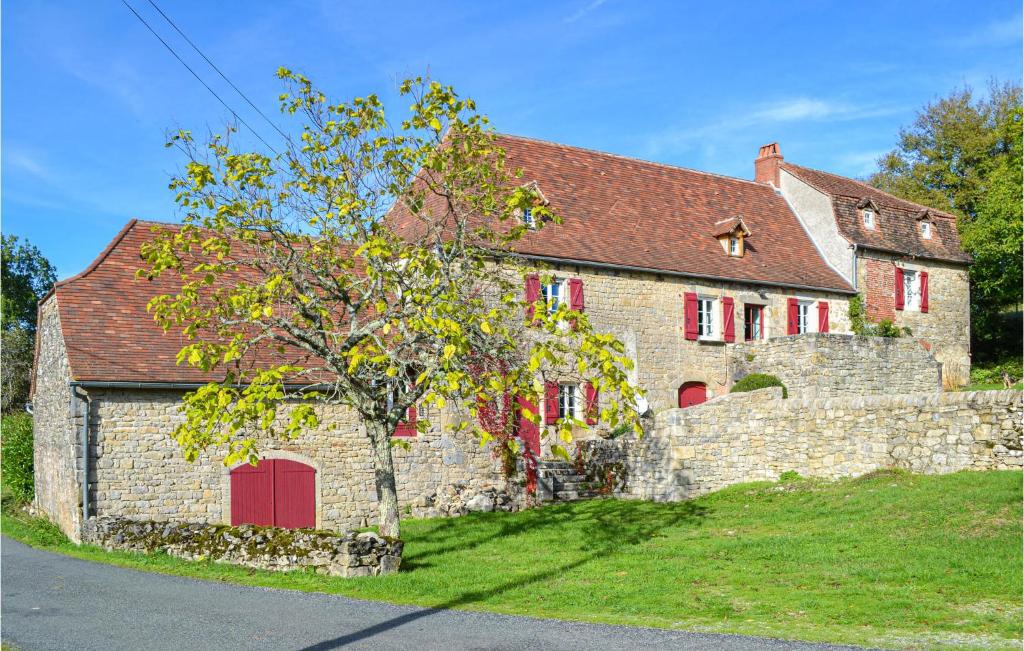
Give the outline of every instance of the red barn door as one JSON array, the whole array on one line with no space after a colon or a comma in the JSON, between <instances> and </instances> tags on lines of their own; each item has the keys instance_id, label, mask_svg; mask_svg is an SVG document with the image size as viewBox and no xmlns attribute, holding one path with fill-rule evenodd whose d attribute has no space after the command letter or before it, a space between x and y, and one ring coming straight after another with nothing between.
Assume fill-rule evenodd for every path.
<instances>
[{"instance_id":1,"label":"red barn door","mask_svg":"<svg viewBox=\"0 0 1024 651\"><path fill-rule=\"evenodd\" d=\"M706 384L699 382L687 382L680 387L678 393L678 402L680 408L690 407L707 401L707 393Z\"/></svg>"},{"instance_id":2,"label":"red barn door","mask_svg":"<svg viewBox=\"0 0 1024 651\"><path fill-rule=\"evenodd\" d=\"M262 460L254 467L246 463L231 471L231 524L235 526L245 524L291 528L312 528L316 526L315 469L299 462L281 459Z\"/></svg>"}]
</instances>

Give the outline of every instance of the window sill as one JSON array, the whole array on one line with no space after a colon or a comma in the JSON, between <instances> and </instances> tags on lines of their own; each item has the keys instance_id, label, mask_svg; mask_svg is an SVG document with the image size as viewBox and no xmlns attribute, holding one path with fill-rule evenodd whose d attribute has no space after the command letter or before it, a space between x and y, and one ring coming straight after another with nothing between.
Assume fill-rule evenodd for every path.
<instances>
[{"instance_id":1,"label":"window sill","mask_svg":"<svg viewBox=\"0 0 1024 651\"><path fill-rule=\"evenodd\" d=\"M697 343L700 344L716 346L725 345L724 339L710 339L698 338Z\"/></svg>"}]
</instances>

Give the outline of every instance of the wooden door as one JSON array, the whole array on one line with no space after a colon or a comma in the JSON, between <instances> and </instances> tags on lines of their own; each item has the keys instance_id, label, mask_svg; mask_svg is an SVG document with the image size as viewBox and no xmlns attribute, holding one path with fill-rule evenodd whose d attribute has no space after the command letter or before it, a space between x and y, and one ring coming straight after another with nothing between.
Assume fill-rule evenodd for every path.
<instances>
[{"instance_id":1,"label":"wooden door","mask_svg":"<svg viewBox=\"0 0 1024 651\"><path fill-rule=\"evenodd\" d=\"M707 401L707 395L706 384L699 382L686 382L679 388L678 397L678 403L680 408L690 407Z\"/></svg>"},{"instance_id":2,"label":"wooden door","mask_svg":"<svg viewBox=\"0 0 1024 651\"><path fill-rule=\"evenodd\" d=\"M316 526L316 504L315 469L299 462L281 459L266 459L259 462L256 467L245 463L231 471L231 524L235 526L245 524L291 528L312 528Z\"/></svg>"}]
</instances>

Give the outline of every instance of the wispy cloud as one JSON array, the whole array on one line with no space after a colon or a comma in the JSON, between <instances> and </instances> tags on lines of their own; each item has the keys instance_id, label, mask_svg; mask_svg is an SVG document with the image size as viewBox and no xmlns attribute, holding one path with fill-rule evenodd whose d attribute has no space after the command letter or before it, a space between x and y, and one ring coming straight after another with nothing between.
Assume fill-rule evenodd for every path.
<instances>
[{"instance_id":1,"label":"wispy cloud","mask_svg":"<svg viewBox=\"0 0 1024 651\"><path fill-rule=\"evenodd\" d=\"M596 9L605 4L607 0L593 0L574 13L564 19L564 23L572 23L577 21Z\"/></svg>"},{"instance_id":2,"label":"wispy cloud","mask_svg":"<svg viewBox=\"0 0 1024 651\"><path fill-rule=\"evenodd\" d=\"M49 168L43 163L39 156L20 148L9 145L5 149L3 157L4 167L26 173L38 179L46 181L52 180L53 175Z\"/></svg>"},{"instance_id":3,"label":"wispy cloud","mask_svg":"<svg viewBox=\"0 0 1024 651\"><path fill-rule=\"evenodd\" d=\"M973 30L958 38L953 39L952 43L957 46L969 48L978 47L997 47L1011 45L1021 42L1022 36L1022 14L1018 13L1008 18L991 22Z\"/></svg>"},{"instance_id":4,"label":"wispy cloud","mask_svg":"<svg viewBox=\"0 0 1024 651\"><path fill-rule=\"evenodd\" d=\"M829 122L852 121L900 113L904 108L886 104L858 104L841 101L803 97L789 99L758 105L748 111L738 112L706 124L689 127L668 129L650 136L648 144L648 155L655 155L669 151L687 149L700 141L712 136L721 139L727 135L757 127L764 130L776 125L793 122Z\"/></svg>"},{"instance_id":5,"label":"wispy cloud","mask_svg":"<svg viewBox=\"0 0 1024 651\"><path fill-rule=\"evenodd\" d=\"M871 150L873 151L852 152L838 156L836 159L837 168L844 170L847 174L859 177L864 177L878 170L877 161L888 152L885 150Z\"/></svg>"}]
</instances>

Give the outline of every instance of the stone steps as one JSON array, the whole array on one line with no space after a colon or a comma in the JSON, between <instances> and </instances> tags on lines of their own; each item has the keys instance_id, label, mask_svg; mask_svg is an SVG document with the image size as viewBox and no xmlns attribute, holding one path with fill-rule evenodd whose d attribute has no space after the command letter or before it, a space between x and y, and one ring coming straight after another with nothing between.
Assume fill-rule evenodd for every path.
<instances>
[{"instance_id":1,"label":"stone steps","mask_svg":"<svg viewBox=\"0 0 1024 651\"><path fill-rule=\"evenodd\" d=\"M546 460L538 462L537 468L538 474L538 496L541 501L570 501L594 497L598 494L590 488L584 477L577 472L575 466L563 461Z\"/></svg>"}]
</instances>

